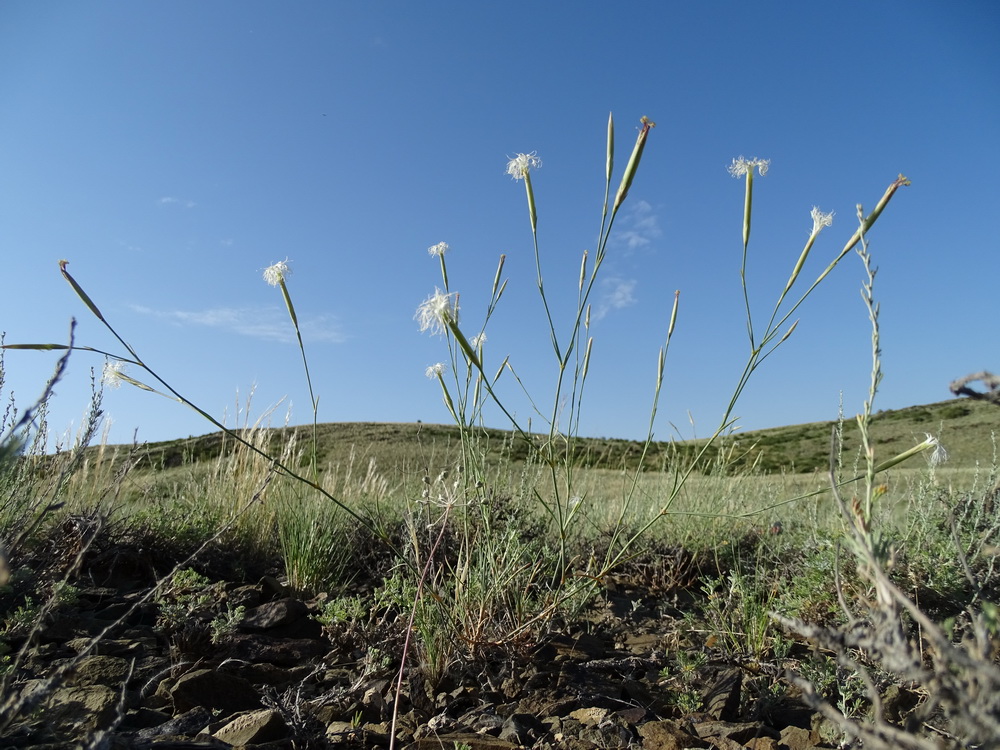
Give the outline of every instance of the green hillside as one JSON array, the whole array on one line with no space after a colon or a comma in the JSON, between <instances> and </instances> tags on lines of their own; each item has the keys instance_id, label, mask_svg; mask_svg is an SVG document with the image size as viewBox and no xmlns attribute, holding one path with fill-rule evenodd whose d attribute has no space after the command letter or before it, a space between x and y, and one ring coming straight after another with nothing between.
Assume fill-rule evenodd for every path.
<instances>
[{"instance_id":1,"label":"green hillside","mask_svg":"<svg viewBox=\"0 0 1000 750\"><path fill-rule=\"evenodd\" d=\"M1000 431L1000 410L995 405L965 400L952 400L933 404L879 412L874 419L872 431L880 460L890 458L924 439L926 432L938 436L950 454L949 467L966 468L994 463L994 434ZM329 423L318 426L319 465L375 460L383 471L396 467L415 471L427 467L433 470L451 463L458 457L459 433L455 426L414 423ZM763 472L808 473L828 467L832 432L837 422L822 422L773 428L730 435L702 459L716 465L722 449L726 464L736 471L753 465ZM171 468L216 457L231 450L234 441L220 432L197 437L149 444L142 448L142 468ZM643 449L640 441L605 438L584 438L577 441L573 453L578 465L599 468L635 467ZM650 448L645 466L653 471L676 462L687 463L698 453L704 441L655 442ZM496 460L525 459L530 451L523 441L502 430L485 429L483 444L489 458ZM299 426L251 432L272 455L279 454L292 438L302 453L311 442L311 427ZM842 426L844 464L851 464L861 444L853 418L846 418ZM538 444L545 438L536 434ZM306 458L292 460L301 464Z\"/></svg>"}]
</instances>

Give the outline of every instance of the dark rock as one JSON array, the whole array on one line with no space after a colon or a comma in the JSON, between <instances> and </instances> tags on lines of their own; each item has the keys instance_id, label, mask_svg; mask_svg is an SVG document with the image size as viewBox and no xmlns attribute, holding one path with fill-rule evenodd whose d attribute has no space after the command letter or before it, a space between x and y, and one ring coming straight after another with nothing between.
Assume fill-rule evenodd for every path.
<instances>
[{"instance_id":1,"label":"dark rock","mask_svg":"<svg viewBox=\"0 0 1000 750\"><path fill-rule=\"evenodd\" d=\"M676 722L669 720L648 722L637 729L643 742L643 750L683 750L687 748L706 748L711 747L710 743L703 739L693 736L679 727Z\"/></svg>"},{"instance_id":2,"label":"dark rock","mask_svg":"<svg viewBox=\"0 0 1000 750\"><path fill-rule=\"evenodd\" d=\"M120 692L104 685L90 685L79 687L64 687L55 689L48 698L45 722L58 734L70 737L85 736L110 726L117 716L121 696Z\"/></svg>"},{"instance_id":3,"label":"dark rock","mask_svg":"<svg viewBox=\"0 0 1000 750\"><path fill-rule=\"evenodd\" d=\"M257 692L249 682L235 675L211 669L200 669L188 673L179 678L169 693L176 711L181 712L200 706L218 710L228 713L260 708L260 699Z\"/></svg>"},{"instance_id":4,"label":"dark rock","mask_svg":"<svg viewBox=\"0 0 1000 750\"><path fill-rule=\"evenodd\" d=\"M205 728L212 720L211 711L203 706L196 706L190 710L160 725L138 731L138 738L151 738L161 736L195 736Z\"/></svg>"},{"instance_id":5,"label":"dark rock","mask_svg":"<svg viewBox=\"0 0 1000 750\"><path fill-rule=\"evenodd\" d=\"M738 717L743 676L741 671L737 669L732 669L721 671L710 687L703 694L703 707L705 712L714 718L725 721L735 721Z\"/></svg>"},{"instance_id":6,"label":"dark rock","mask_svg":"<svg viewBox=\"0 0 1000 750\"><path fill-rule=\"evenodd\" d=\"M302 601L292 598L286 598L264 603L248 612L239 626L243 631L258 632L293 623L308 615L308 608Z\"/></svg>"},{"instance_id":7,"label":"dark rock","mask_svg":"<svg viewBox=\"0 0 1000 750\"><path fill-rule=\"evenodd\" d=\"M535 716L528 714L513 714L504 721L499 735L499 739L515 742L521 745L530 746L537 739L545 733L545 727Z\"/></svg>"},{"instance_id":8,"label":"dark rock","mask_svg":"<svg viewBox=\"0 0 1000 750\"><path fill-rule=\"evenodd\" d=\"M292 593L290 589L282 584L274 576L266 575L260 580L259 587L263 597L268 598L280 597L281 598L290 597Z\"/></svg>"},{"instance_id":9,"label":"dark rock","mask_svg":"<svg viewBox=\"0 0 1000 750\"><path fill-rule=\"evenodd\" d=\"M768 736L776 739L780 736L778 732L764 725L757 723L733 723L717 721L695 722L693 728L698 737L705 738L712 738L721 737L729 739L741 745L761 736Z\"/></svg>"},{"instance_id":10,"label":"dark rock","mask_svg":"<svg viewBox=\"0 0 1000 750\"><path fill-rule=\"evenodd\" d=\"M119 686L129 676L131 662L121 657L100 655L90 655L81 659L72 676L67 682L72 685L81 686L96 685Z\"/></svg>"},{"instance_id":11,"label":"dark rock","mask_svg":"<svg viewBox=\"0 0 1000 750\"><path fill-rule=\"evenodd\" d=\"M230 649L234 657L252 662L266 662L277 666L292 667L301 665L326 654L329 649L329 644L320 639L278 639L263 635L237 634L230 639Z\"/></svg>"},{"instance_id":12,"label":"dark rock","mask_svg":"<svg viewBox=\"0 0 1000 750\"><path fill-rule=\"evenodd\" d=\"M463 745L473 750L517 750L519 745L492 737L469 733L453 733L417 739L405 747L405 750L441 750L442 747L447 748L456 747Z\"/></svg>"},{"instance_id":13,"label":"dark rock","mask_svg":"<svg viewBox=\"0 0 1000 750\"><path fill-rule=\"evenodd\" d=\"M137 730L160 726L171 719L170 715L165 712L143 707L127 711L122 723L123 727Z\"/></svg>"},{"instance_id":14,"label":"dark rock","mask_svg":"<svg viewBox=\"0 0 1000 750\"><path fill-rule=\"evenodd\" d=\"M915 692L893 684L889 686L882 697L882 705L885 718L892 722L901 723L906 715L919 703L919 695Z\"/></svg>"},{"instance_id":15,"label":"dark rock","mask_svg":"<svg viewBox=\"0 0 1000 750\"><path fill-rule=\"evenodd\" d=\"M255 663L241 664L231 671L254 685L265 685L282 689L301 680L313 670L307 665L297 668L280 667L273 664L264 662L265 663Z\"/></svg>"}]
</instances>

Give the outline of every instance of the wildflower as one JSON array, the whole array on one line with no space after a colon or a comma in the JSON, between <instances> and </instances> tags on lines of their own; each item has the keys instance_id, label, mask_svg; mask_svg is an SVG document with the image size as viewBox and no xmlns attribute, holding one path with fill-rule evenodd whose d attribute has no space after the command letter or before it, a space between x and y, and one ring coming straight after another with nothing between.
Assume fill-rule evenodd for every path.
<instances>
[{"instance_id":1,"label":"wildflower","mask_svg":"<svg viewBox=\"0 0 1000 750\"><path fill-rule=\"evenodd\" d=\"M506 173L512 176L513 180L520 180L525 178L530 170L535 168L539 168L543 165L541 159L537 157L536 152L532 152L529 154L519 153L514 158L510 159L507 165Z\"/></svg>"},{"instance_id":2,"label":"wildflower","mask_svg":"<svg viewBox=\"0 0 1000 750\"><path fill-rule=\"evenodd\" d=\"M415 318L419 323L421 331L430 330L432 334L444 334L450 325L458 323L458 307L457 294L446 294L437 289L434 294L429 297L418 307Z\"/></svg>"},{"instance_id":3,"label":"wildflower","mask_svg":"<svg viewBox=\"0 0 1000 750\"><path fill-rule=\"evenodd\" d=\"M928 433L925 433L927 446L933 449L928 457L928 461L931 467L934 468L944 463L948 460L949 456L948 452L936 437Z\"/></svg>"},{"instance_id":4,"label":"wildflower","mask_svg":"<svg viewBox=\"0 0 1000 750\"><path fill-rule=\"evenodd\" d=\"M284 281L285 277L291 273L291 271L287 260L276 262L264 270L263 275L264 280L271 286L277 286Z\"/></svg>"},{"instance_id":5,"label":"wildflower","mask_svg":"<svg viewBox=\"0 0 1000 750\"><path fill-rule=\"evenodd\" d=\"M119 388L123 379L125 379L126 362L120 360L109 360L105 362L102 373L102 383L106 386L112 388Z\"/></svg>"},{"instance_id":6,"label":"wildflower","mask_svg":"<svg viewBox=\"0 0 1000 750\"><path fill-rule=\"evenodd\" d=\"M811 215L813 222L812 230L803 250L789 278L782 296L788 292L796 280L810 252L814 242L820 231L825 227L832 226L833 216L833 212L827 213L822 212L819 208L814 206L811 211ZM787 338L791 331L784 337Z\"/></svg>"},{"instance_id":7,"label":"wildflower","mask_svg":"<svg viewBox=\"0 0 1000 750\"><path fill-rule=\"evenodd\" d=\"M444 242L440 242L435 245L428 248L429 255L439 257L444 256L449 249L449 245Z\"/></svg>"},{"instance_id":8,"label":"wildflower","mask_svg":"<svg viewBox=\"0 0 1000 750\"><path fill-rule=\"evenodd\" d=\"M822 228L831 226L832 224L834 214L833 212L825 213L819 210L819 208L814 206L811 211L811 216L813 221L812 236L818 235Z\"/></svg>"},{"instance_id":9,"label":"wildflower","mask_svg":"<svg viewBox=\"0 0 1000 750\"><path fill-rule=\"evenodd\" d=\"M487 337L485 333L480 333L472 338L469 343L473 348L478 349L487 341Z\"/></svg>"},{"instance_id":10,"label":"wildflower","mask_svg":"<svg viewBox=\"0 0 1000 750\"><path fill-rule=\"evenodd\" d=\"M761 177L766 175L771 160L754 158L747 161L742 155L734 160L728 168L728 170L733 177L743 177L753 172L756 167Z\"/></svg>"},{"instance_id":11,"label":"wildflower","mask_svg":"<svg viewBox=\"0 0 1000 750\"><path fill-rule=\"evenodd\" d=\"M442 376L445 371L445 364L440 362L437 363L426 368L425 373L426 377L433 379L433 378Z\"/></svg>"}]
</instances>

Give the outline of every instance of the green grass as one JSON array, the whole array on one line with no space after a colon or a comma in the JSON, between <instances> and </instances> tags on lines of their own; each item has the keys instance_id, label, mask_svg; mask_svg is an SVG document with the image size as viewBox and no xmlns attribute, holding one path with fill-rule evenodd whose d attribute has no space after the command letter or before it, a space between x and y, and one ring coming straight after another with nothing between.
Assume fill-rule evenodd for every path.
<instances>
[{"instance_id":1,"label":"green grass","mask_svg":"<svg viewBox=\"0 0 1000 750\"><path fill-rule=\"evenodd\" d=\"M400 479L426 468L432 472L453 465L461 455L460 430L458 426L417 423L360 423L326 423L318 425L318 462L321 469L374 460L382 472ZM876 413L871 432L882 456L899 454L930 433L938 435L949 452L948 469L968 469L991 465L994 459L993 433L1000 433L1000 409L984 402L953 400ZM738 474L753 466L759 474L805 474L828 471L832 431L838 422L830 421L779 427L732 434L721 450L734 450L739 459L730 465ZM232 452L236 445L220 431L201 436L144 444L137 469L160 471L194 466ZM614 470L636 466L643 442L613 438L579 437L575 456L577 464L586 468ZM498 465L526 459L527 449L510 431L484 429L487 462ZM654 441L647 456L646 471L659 470L685 458L692 457L703 441ZM311 437L311 425L268 429L267 450L276 455L292 436L300 443ZM844 421L844 464L849 467L859 444L856 424L849 418ZM123 454L126 446L107 446ZM711 452L712 463L720 456L718 450ZM101 447L92 447L88 451L95 454Z\"/></svg>"}]
</instances>

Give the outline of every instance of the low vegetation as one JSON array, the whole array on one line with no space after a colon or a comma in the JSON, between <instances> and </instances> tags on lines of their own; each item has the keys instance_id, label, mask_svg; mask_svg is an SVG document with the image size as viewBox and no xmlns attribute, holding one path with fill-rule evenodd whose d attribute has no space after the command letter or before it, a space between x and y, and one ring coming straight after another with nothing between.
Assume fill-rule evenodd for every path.
<instances>
[{"instance_id":1,"label":"low vegetation","mask_svg":"<svg viewBox=\"0 0 1000 750\"><path fill-rule=\"evenodd\" d=\"M500 378L519 378L509 355L487 370L486 328L506 289L501 255L483 322L473 327L459 319L458 298L449 285L445 242L429 248L442 280L416 313L421 327L443 338L448 360L428 368L456 425L319 425L306 353L299 335L302 364L314 405L311 425L273 430L262 421L233 428L220 424L168 383L116 331L62 262L61 273L79 298L119 341L122 352L106 353L105 380L159 393L201 413L217 431L201 437L142 446L97 445L103 392L95 381L90 417L75 442L50 453L44 410L70 352L97 351L74 343L2 347L63 352L41 401L19 414L13 403L2 417L0 467L0 732L15 746L79 740L92 747L150 737L139 726L171 702L159 734L183 734L174 723L194 709L179 687L188 676L231 681L226 669L247 668L248 704L268 707L288 747L394 746L401 741L473 746L485 734L516 747L668 747L662 733L682 734L704 747L709 730L742 747L789 746L800 729L799 747L992 747L1000 733L998 498L995 404L962 400L881 413L874 408L881 377L880 332L867 234L906 178L895 179L838 253L802 293L797 282L819 234L833 219L814 207L811 233L762 329L743 285L750 353L714 434L697 442L656 442L653 425L679 302L676 296L662 346L646 440L584 438L578 431L590 358L590 301L617 214L636 176L653 123L645 118L616 193L612 194L615 125L609 119L605 195L597 249L582 257L576 313L564 327L553 320L543 280L531 171L541 165L535 154L518 154L507 172L524 184L548 339L558 374L541 431L519 423L495 388ZM864 270L863 297L873 330L869 397L857 418L747 433L735 432L735 406L761 362L795 332L792 316L852 250ZM116 662L122 671L87 725L59 723L83 663L113 647L145 657ZM265 646L250 634L295 625L295 671L273 682L280 656L252 665ZM739 158L729 171L744 182L743 271L747 266L754 175L766 174L767 160ZM211 690L194 731L229 732L213 722L238 715L233 690ZM76 639L58 635L91 599L114 598ZM283 262L264 274L282 293L295 333L300 333ZM510 417L510 430L485 429L481 419L487 405ZM142 634L131 644L118 640L125 627Z\"/></svg>"}]
</instances>

